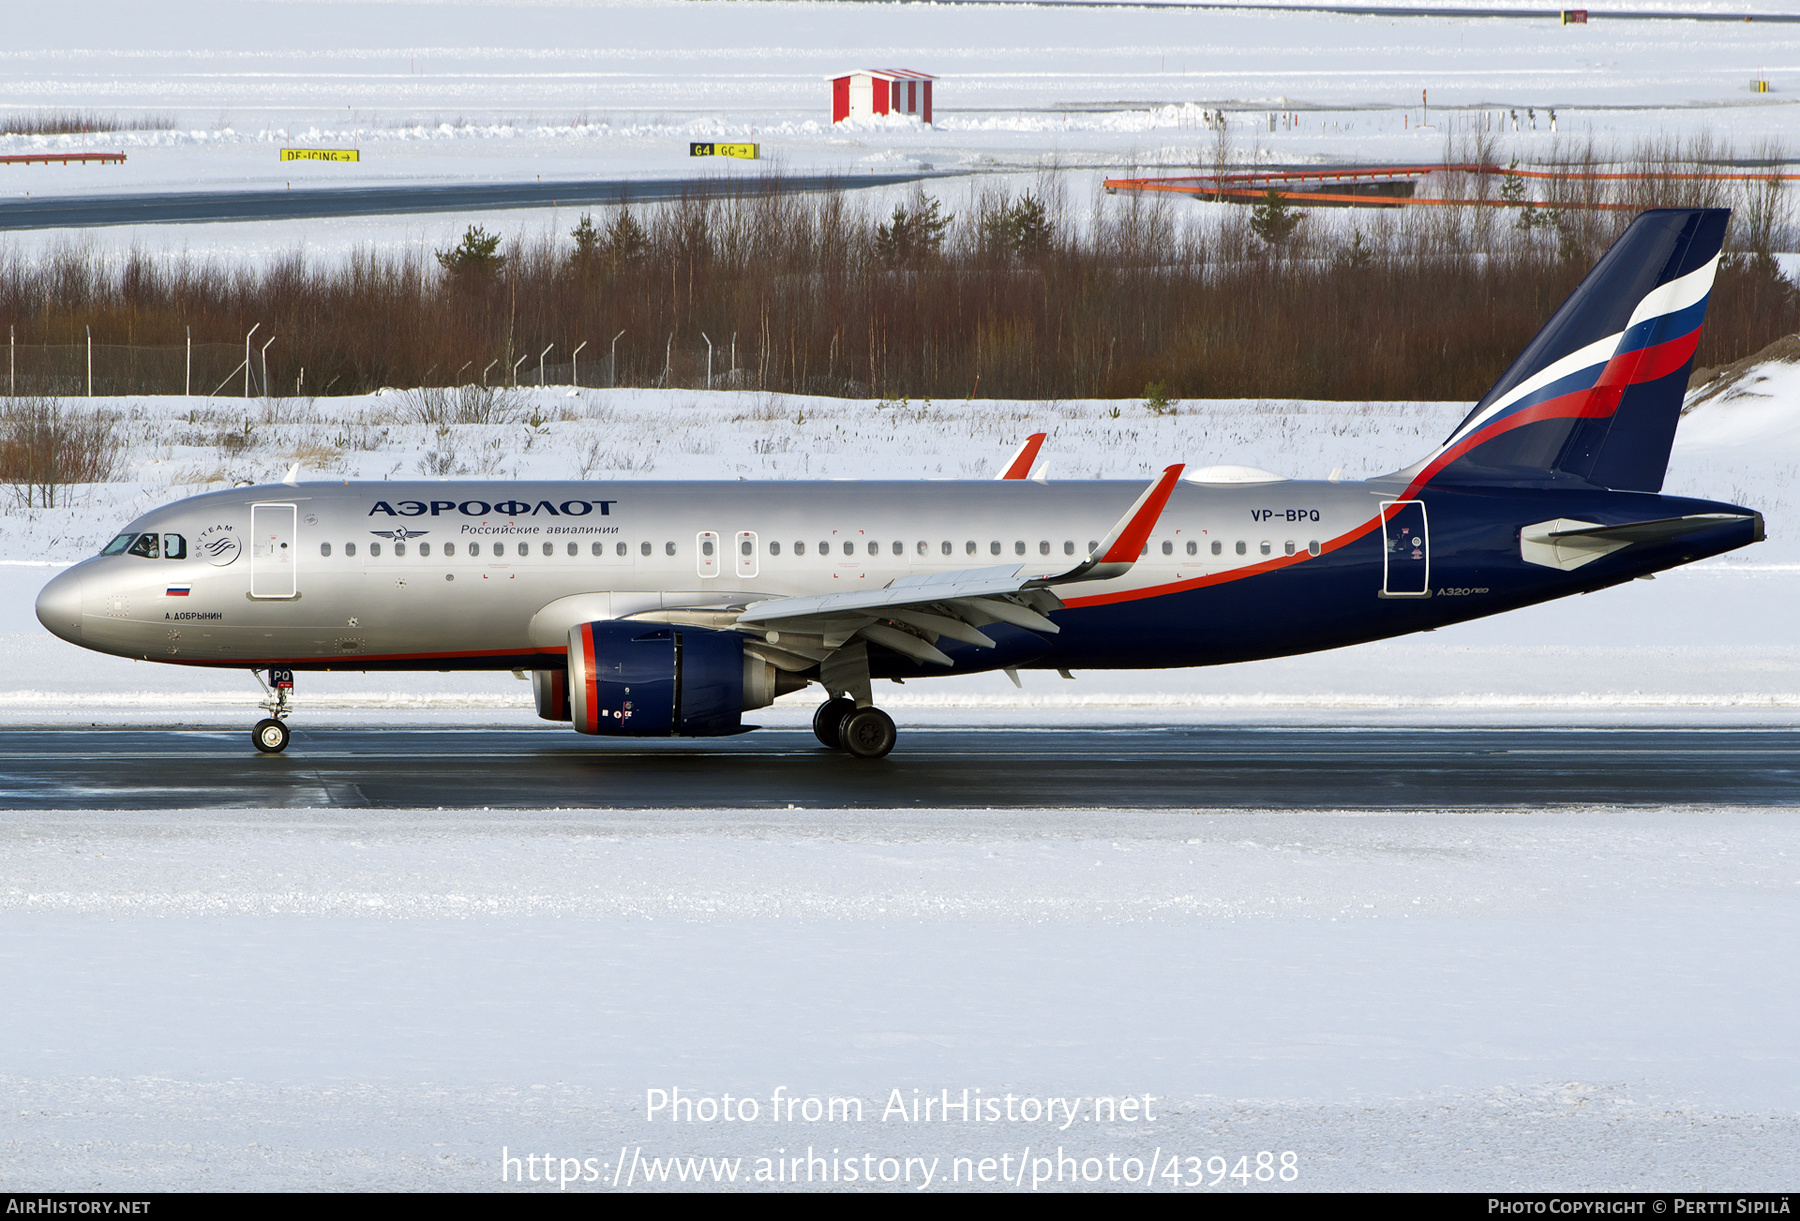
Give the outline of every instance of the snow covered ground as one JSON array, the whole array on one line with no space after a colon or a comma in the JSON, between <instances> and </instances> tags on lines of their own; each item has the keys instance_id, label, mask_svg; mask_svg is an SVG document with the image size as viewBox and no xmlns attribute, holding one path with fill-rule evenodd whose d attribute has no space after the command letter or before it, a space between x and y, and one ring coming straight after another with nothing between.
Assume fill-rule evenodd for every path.
<instances>
[{"instance_id":1,"label":"snow covered ground","mask_svg":"<svg viewBox=\"0 0 1800 1221\"><path fill-rule=\"evenodd\" d=\"M958 1157L1026 1159L1026 1190L1062 1156L1116 1160L1084 1189L1143 1190L1151 1156L1200 1159L1295 1155L1297 1189L1783 1189L1800 1169L1791 1015L1800 989L1790 949L1800 931L1800 831L1786 812L1731 810L1391 815L1095 812L304 813L211 811L0 815L0 968L9 984L0 1000L0 1187L500 1189L503 1152L596 1160L587 1189L610 1189L621 1150L640 1190L649 1158L731 1158L749 1179L759 1158L925 1159L942 1191ZM1018 1102L1012 1122L903 1121L889 1103L963 1092ZM669 1122L647 1090L757 1100L755 1121ZM863 1122L773 1119L776 1096L862 1099ZM1149 1119L1095 1121L1093 1098L1150 1095ZM1071 1099L1076 1121L1028 1122L1022 1099Z\"/></svg>"}]
</instances>

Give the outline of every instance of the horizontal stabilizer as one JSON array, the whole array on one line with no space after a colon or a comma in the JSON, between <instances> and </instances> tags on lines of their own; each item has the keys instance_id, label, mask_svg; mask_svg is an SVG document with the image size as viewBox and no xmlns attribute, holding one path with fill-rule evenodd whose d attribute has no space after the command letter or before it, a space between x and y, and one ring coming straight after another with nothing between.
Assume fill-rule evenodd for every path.
<instances>
[{"instance_id":1,"label":"horizontal stabilizer","mask_svg":"<svg viewBox=\"0 0 1800 1221\"><path fill-rule=\"evenodd\" d=\"M1560 518L1523 527L1520 532L1521 558L1530 563L1571 571L1634 544L1665 541L1712 528L1742 522L1754 522L1756 542L1762 540L1761 514L1712 513L1611 525Z\"/></svg>"},{"instance_id":2,"label":"horizontal stabilizer","mask_svg":"<svg viewBox=\"0 0 1800 1221\"><path fill-rule=\"evenodd\" d=\"M1586 526L1550 532L1547 537L1558 539L1583 538L1630 543L1666 540L1728 523L1752 520L1754 515L1713 513L1614 525Z\"/></svg>"}]
</instances>

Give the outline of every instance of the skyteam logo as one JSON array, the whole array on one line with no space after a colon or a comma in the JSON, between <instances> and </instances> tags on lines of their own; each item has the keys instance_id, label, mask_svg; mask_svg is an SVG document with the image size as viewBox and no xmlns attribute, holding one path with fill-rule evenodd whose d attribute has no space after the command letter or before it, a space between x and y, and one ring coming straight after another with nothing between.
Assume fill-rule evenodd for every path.
<instances>
[{"instance_id":1,"label":"skyteam logo","mask_svg":"<svg viewBox=\"0 0 1800 1221\"><path fill-rule=\"evenodd\" d=\"M214 525L202 530L196 539L194 550L212 566L224 567L234 562L241 552L241 544L231 525Z\"/></svg>"}]
</instances>

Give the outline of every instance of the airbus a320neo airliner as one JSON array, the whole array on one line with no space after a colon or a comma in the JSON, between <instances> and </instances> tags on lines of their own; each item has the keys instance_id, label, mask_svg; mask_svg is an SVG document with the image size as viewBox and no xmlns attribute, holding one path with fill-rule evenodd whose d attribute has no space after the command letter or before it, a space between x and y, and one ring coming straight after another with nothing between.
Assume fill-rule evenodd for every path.
<instances>
[{"instance_id":1,"label":"airbus a320neo airliner","mask_svg":"<svg viewBox=\"0 0 1800 1221\"><path fill-rule=\"evenodd\" d=\"M815 682L825 691L813 725L824 746L875 759L894 748L895 724L872 700L873 680L971 672L1204 666L1303 653L1420 631L1620 583L1762 540L1763 518L1749 507L1659 495L1728 219L1727 210L1659 210L1640 215L1438 450L1404 471L1364 481L1302 482L1243 467L1167 468L1148 484L1030 478L1042 434L1023 445L1000 479L977 482L545 482L287 483L207 493L151 511L41 591L36 612L50 632L89 649L144 660L269 672L267 715L252 732L260 751L284 750L294 670L512 670L534 674L538 715L599 736L709 736L743 731L742 714Z\"/></svg>"}]
</instances>

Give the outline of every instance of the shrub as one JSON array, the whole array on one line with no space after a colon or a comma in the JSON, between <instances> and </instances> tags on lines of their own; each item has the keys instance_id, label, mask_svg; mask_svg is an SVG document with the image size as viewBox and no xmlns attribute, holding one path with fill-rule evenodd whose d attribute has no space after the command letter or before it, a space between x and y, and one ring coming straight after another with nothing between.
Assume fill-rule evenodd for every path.
<instances>
[{"instance_id":1,"label":"shrub","mask_svg":"<svg viewBox=\"0 0 1800 1221\"><path fill-rule=\"evenodd\" d=\"M56 507L60 492L71 485L103 482L113 478L120 460L117 418L113 413L70 408L48 397L0 398L0 483L11 484L25 507Z\"/></svg>"}]
</instances>

